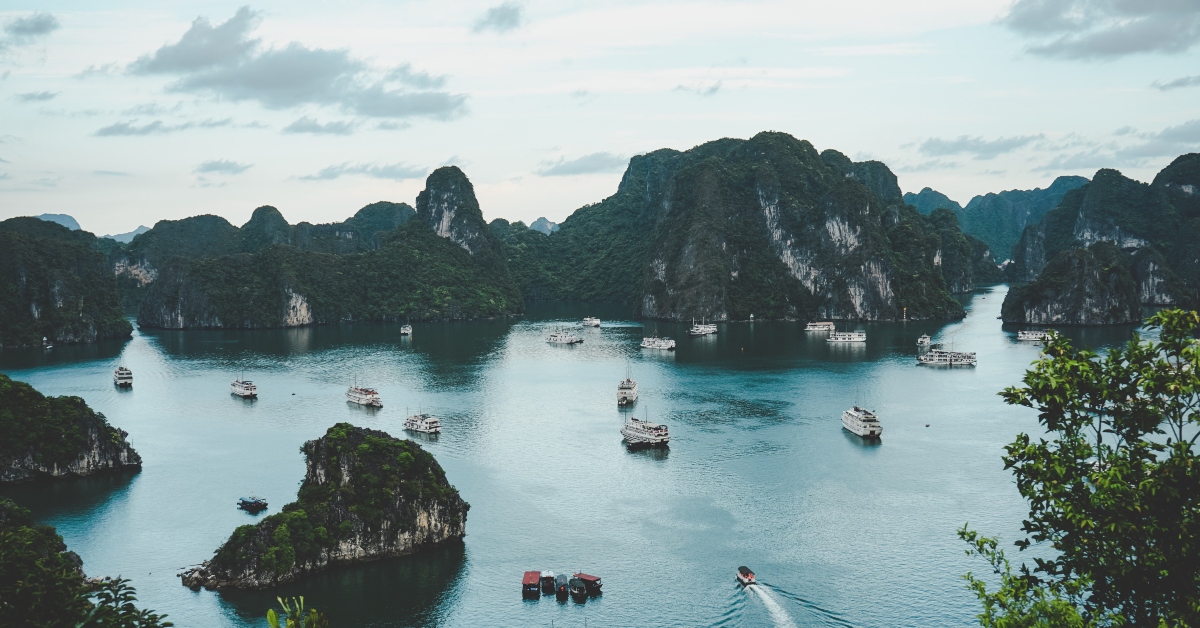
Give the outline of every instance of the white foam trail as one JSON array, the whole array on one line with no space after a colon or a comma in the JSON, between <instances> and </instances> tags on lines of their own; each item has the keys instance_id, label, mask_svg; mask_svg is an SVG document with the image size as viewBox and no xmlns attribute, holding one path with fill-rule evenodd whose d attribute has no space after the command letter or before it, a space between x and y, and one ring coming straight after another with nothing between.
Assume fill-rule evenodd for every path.
<instances>
[{"instance_id":1,"label":"white foam trail","mask_svg":"<svg viewBox=\"0 0 1200 628\"><path fill-rule=\"evenodd\" d=\"M768 610L776 626L780 628L796 628L796 625L784 609L778 603L774 598L774 594L759 583L758 585L752 585L747 588L755 592Z\"/></svg>"}]
</instances>

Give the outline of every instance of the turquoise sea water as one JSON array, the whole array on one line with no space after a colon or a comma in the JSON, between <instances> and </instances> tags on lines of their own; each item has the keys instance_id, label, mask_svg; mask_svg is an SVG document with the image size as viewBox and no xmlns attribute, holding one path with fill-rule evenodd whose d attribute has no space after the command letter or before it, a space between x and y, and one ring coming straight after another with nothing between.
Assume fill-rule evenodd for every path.
<instances>
[{"instance_id":1,"label":"turquoise sea water","mask_svg":"<svg viewBox=\"0 0 1200 628\"><path fill-rule=\"evenodd\" d=\"M128 433L146 463L140 473L0 487L61 533L90 574L130 577L144 605L169 614L177 626L260 626L276 595L303 595L342 626L806 626L958 626L970 624L978 609L960 575L987 567L966 557L955 532L962 524L1012 540L1027 510L999 456L1017 432L1037 429L1033 411L1005 406L995 393L1018 380L1039 349L997 321L1004 285L972 294L964 322L843 325L868 331L866 345L830 345L798 323L722 324L718 336L687 338L685 326L632 320L625 308L593 304L533 305L522 320L415 324L412 338L398 336L399 325L354 325L248 332L137 332L130 342L0 352L0 370L51 395L78 395ZM444 433L419 439L437 458L471 507L464 542L406 558L345 567L276 590L237 593L193 592L179 584L178 571L209 557L236 526L257 520L234 507L235 498L252 492L270 500L269 514L293 499L305 469L299 446L341 420L401 436L405 413L419 410L443 417ZM615 384L629 372L641 385L635 414L670 424L670 450L629 452L621 443ZM592 572L604 578L604 595L584 603L521 600L522 571ZM924 332L955 349L978 352L977 368L916 367L916 338ZM841 429L840 412L856 403L878 411L885 430L880 444L868 444ZM582 346L550 346L543 339L551 328L575 323L587 314L603 318L601 329L580 329ZM1129 339L1134 327L1065 330L1078 343L1100 348ZM380 390L385 407L372 412L344 402L344 390L354 377ZM674 353L639 350L640 336L655 329L680 341ZM242 372L260 386L257 402L230 397L229 381ZM740 589L732 577L739 564L752 567L764 585L757 591ZM136 384L129 392L113 388L110 371L121 362L134 370Z\"/></svg>"}]
</instances>

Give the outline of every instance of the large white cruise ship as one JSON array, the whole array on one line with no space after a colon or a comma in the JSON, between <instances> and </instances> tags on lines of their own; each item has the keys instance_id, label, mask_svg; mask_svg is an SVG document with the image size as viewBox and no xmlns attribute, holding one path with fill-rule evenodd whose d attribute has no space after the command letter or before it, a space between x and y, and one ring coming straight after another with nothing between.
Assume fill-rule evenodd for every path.
<instances>
[{"instance_id":1,"label":"large white cruise ship","mask_svg":"<svg viewBox=\"0 0 1200 628\"><path fill-rule=\"evenodd\" d=\"M406 430L430 434L439 433L441 428L439 419L427 414L422 413L410 416L404 421L404 429Z\"/></svg>"},{"instance_id":2,"label":"large white cruise ship","mask_svg":"<svg viewBox=\"0 0 1200 628\"><path fill-rule=\"evenodd\" d=\"M692 326L688 332L689 336L703 336L717 333L717 325L704 323L696 324L693 318Z\"/></svg>"},{"instance_id":3,"label":"large white cruise ship","mask_svg":"<svg viewBox=\"0 0 1200 628\"><path fill-rule=\"evenodd\" d=\"M653 337L644 337L641 343L641 348L649 349L670 350L674 350L676 346L675 340L665 337L651 336Z\"/></svg>"},{"instance_id":4,"label":"large white cruise ship","mask_svg":"<svg viewBox=\"0 0 1200 628\"><path fill-rule=\"evenodd\" d=\"M973 352L963 352L949 351L941 349L932 349L928 352L918 356L918 363L926 365L961 366L976 366L976 354Z\"/></svg>"},{"instance_id":5,"label":"large white cruise ship","mask_svg":"<svg viewBox=\"0 0 1200 628\"><path fill-rule=\"evenodd\" d=\"M1017 334L1017 339L1020 341L1045 341L1048 335L1049 331L1027 330L1019 330Z\"/></svg>"},{"instance_id":6,"label":"large white cruise ship","mask_svg":"<svg viewBox=\"0 0 1200 628\"><path fill-rule=\"evenodd\" d=\"M631 447L643 447L664 446L668 444L670 440L668 426L661 424L656 424L630 417L624 425L621 431L625 441Z\"/></svg>"},{"instance_id":7,"label":"large white cruise ship","mask_svg":"<svg viewBox=\"0 0 1200 628\"><path fill-rule=\"evenodd\" d=\"M346 393L347 401L356 404L373 407L382 407L381 399L379 394L375 389L364 387L360 387L356 385L351 385Z\"/></svg>"},{"instance_id":8,"label":"large white cruise ship","mask_svg":"<svg viewBox=\"0 0 1200 628\"><path fill-rule=\"evenodd\" d=\"M834 323L829 321L817 321L807 323L805 329L806 332L832 332L836 329Z\"/></svg>"},{"instance_id":9,"label":"large white cruise ship","mask_svg":"<svg viewBox=\"0 0 1200 628\"><path fill-rule=\"evenodd\" d=\"M882 428L876 415L871 411L855 406L852 409L844 411L842 415L842 424L845 429L861 437L871 439L880 437L882 432Z\"/></svg>"},{"instance_id":10,"label":"large white cruise ship","mask_svg":"<svg viewBox=\"0 0 1200 628\"><path fill-rule=\"evenodd\" d=\"M553 344L578 344L583 342L583 339L568 332L560 330L549 333L547 338L547 342Z\"/></svg>"},{"instance_id":11,"label":"large white cruise ship","mask_svg":"<svg viewBox=\"0 0 1200 628\"><path fill-rule=\"evenodd\" d=\"M840 332L832 331L827 339L827 342L835 343L839 342L854 343L861 343L866 342L866 334L864 331Z\"/></svg>"},{"instance_id":12,"label":"large white cruise ship","mask_svg":"<svg viewBox=\"0 0 1200 628\"><path fill-rule=\"evenodd\" d=\"M638 386L637 382L628 377L626 379L619 382L617 389L617 398L618 406L632 405L638 399Z\"/></svg>"},{"instance_id":13,"label":"large white cruise ship","mask_svg":"<svg viewBox=\"0 0 1200 628\"><path fill-rule=\"evenodd\" d=\"M131 370L124 366L118 366L114 371L113 378L116 385L120 387L131 387L133 383L133 375Z\"/></svg>"},{"instance_id":14,"label":"large white cruise ship","mask_svg":"<svg viewBox=\"0 0 1200 628\"><path fill-rule=\"evenodd\" d=\"M249 380L239 379L232 380L231 387L231 394L244 398L257 398L257 387Z\"/></svg>"}]
</instances>

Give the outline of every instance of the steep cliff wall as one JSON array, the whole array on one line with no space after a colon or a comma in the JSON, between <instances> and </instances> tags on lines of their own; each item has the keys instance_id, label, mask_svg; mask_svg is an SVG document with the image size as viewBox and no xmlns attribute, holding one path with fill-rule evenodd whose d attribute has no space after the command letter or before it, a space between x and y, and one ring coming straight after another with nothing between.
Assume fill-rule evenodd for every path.
<instances>
[{"instance_id":1,"label":"steep cliff wall","mask_svg":"<svg viewBox=\"0 0 1200 628\"><path fill-rule=\"evenodd\" d=\"M427 177L426 186L416 199L416 218L432 229L438 236L449 239L474 255L497 247L494 238L487 227L470 182L462 171L456 166L445 166L437 169Z\"/></svg>"},{"instance_id":2,"label":"steep cliff wall","mask_svg":"<svg viewBox=\"0 0 1200 628\"><path fill-rule=\"evenodd\" d=\"M103 414L95 413L79 397L46 397L24 382L14 381L0 373L0 482L22 481L42 477L83 476L102 471L129 468L141 468L141 458L126 441L127 433L108 424Z\"/></svg>"},{"instance_id":3,"label":"steep cliff wall","mask_svg":"<svg viewBox=\"0 0 1200 628\"><path fill-rule=\"evenodd\" d=\"M1072 249L1060 252L1048 265L1037 281L1010 289L1002 306L1002 318L1005 323L1016 323L1072 325L1099 325L1138 322L1141 317L1139 286L1126 266L1121 251L1109 242L1100 242L1087 249Z\"/></svg>"},{"instance_id":4,"label":"steep cliff wall","mask_svg":"<svg viewBox=\"0 0 1200 628\"><path fill-rule=\"evenodd\" d=\"M394 438L385 433L341 423L330 428L322 438L304 443L307 469L297 500L258 524L239 527L211 560L180 575L185 586L199 589L262 588L292 581L335 565L406 555L427 547L464 537L468 504L462 500L433 456L411 441Z\"/></svg>"},{"instance_id":5,"label":"steep cliff wall","mask_svg":"<svg viewBox=\"0 0 1200 628\"><path fill-rule=\"evenodd\" d=\"M120 307L116 283L94 236L86 231L71 231L58 224L28 217L0 221L0 348L41 345L43 337L56 344L90 343L101 339L130 337L132 328Z\"/></svg>"}]
</instances>

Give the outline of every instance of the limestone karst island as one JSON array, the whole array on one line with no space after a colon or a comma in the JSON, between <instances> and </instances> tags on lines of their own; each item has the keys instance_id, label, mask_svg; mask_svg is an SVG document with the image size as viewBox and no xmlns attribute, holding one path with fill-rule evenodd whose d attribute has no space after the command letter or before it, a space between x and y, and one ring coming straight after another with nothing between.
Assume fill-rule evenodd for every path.
<instances>
[{"instance_id":1,"label":"limestone karst island","mask_svg":"<svg viewBox=\"0 0 1200 628\"><path fill-rule=\"evenodd\" d=\"M494 0L440 3L107 3L102 12L70 3L17 1L0 8L0 625L13 628L332 627L872 626L1095 628L1200 626L1200 97L1200 4L1017 0L821 3L664 0L583 5Z\"/></svg>"}]
</instances>

